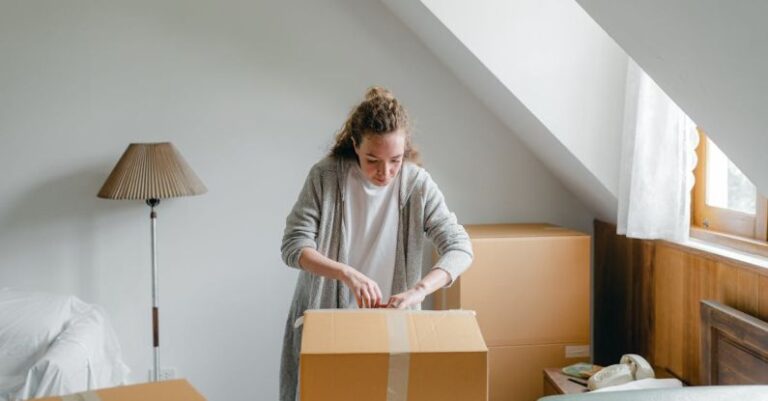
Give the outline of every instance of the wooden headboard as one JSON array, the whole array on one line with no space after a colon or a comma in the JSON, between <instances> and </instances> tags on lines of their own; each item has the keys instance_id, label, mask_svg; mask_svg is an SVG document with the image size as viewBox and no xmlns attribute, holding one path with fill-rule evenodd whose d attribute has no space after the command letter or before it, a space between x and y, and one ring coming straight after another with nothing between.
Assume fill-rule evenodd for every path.
<instances>
[{"instance_id":1,"label":"wooden headboard","mask_svg":"<svg viewBox=\"0 0 768 401\"><path fill-rule=\"evenodd\" d=\"M768 323L742 312L714 301L701 300L701 352L702 362L701 379L703 385L750 384L768 384Z\"/></svg>"}]
</instances>

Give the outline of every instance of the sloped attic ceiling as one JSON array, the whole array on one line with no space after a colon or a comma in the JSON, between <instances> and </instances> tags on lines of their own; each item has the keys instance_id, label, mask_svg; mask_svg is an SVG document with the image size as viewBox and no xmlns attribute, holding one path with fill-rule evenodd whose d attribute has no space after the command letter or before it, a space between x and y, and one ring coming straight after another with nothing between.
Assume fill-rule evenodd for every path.
<instances>
[{"instance_id":1,"label":"sloped attic ceiling","mask_svg":"<svg viewBox=\"0 0 768 401\"><path fill-rule=\"evenodd\" d=\"M468 2L461 0L382 0L466 86L537 156L558 179L601 219L613 222L616 218L620 146L626 81L627 55L578 4L570 0L535 0Z\"/></svg>"},{"instance_id":2,"label":"sloped attic ceiling","mask_svg":"<svg viewBox=\"0 0 768 401\"><path fill-rule=\"evenodd\" d=\"M719 0L576 0L697 124L703 128L712 139L755 184L763 195L768 194L768 105L768 1L758 0L733 1Z\"/></svg>"}]
</instances>

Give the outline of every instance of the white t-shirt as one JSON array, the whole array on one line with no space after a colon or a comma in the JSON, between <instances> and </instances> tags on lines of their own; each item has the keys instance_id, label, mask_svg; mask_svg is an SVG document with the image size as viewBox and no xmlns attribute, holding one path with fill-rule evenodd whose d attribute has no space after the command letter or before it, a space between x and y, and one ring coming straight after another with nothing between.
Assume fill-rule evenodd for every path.
<instances>
[{"instance_id":1,"label":"white t-shirt","mask_svg":"<svg viewBox=\"0 0 768 401\"><path fill-rule=\"evenodd\" d=\"M348 251L348 264L375 281L382 292L382 303L387 303L390 297L394 272L396 252L397 232L399 221L399 188L400 184L399 173L386 187L377 186L366 179L358 164L354 163L348 174L345 187L345 202L343 220L346 230L345 247Z\"/></svg>"}]
</instances>

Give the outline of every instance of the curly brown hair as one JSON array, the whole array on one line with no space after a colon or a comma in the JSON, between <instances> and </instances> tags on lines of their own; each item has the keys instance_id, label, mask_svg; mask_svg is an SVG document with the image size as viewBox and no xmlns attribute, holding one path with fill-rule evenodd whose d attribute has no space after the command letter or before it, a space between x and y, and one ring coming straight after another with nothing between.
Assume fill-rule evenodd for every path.
<instances>
[{"instance_id":1,"label":"curly brown hair","mask_svg":"<svg viewBox=\"0 0 768 401\"><path fill-rule=\"evenodd\" d=\"M382 87L374 86L367 90L364 100L353 109L348 118L336 136L335 142L330 151L330 155L336 158L358 159L354 149L355 144L361 144L365 135L384 135L402 129L405 134L405 146L404 159L420 165L419 153L412 143L408 116L406 110L390 91Z\"/></svg>"}]
</instances>

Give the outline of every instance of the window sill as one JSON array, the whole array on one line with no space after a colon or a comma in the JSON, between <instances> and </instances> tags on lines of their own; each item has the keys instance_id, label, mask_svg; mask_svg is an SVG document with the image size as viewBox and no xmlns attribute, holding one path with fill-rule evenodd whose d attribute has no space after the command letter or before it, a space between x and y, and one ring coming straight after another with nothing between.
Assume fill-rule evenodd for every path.
<instances>
[{"instance_id":1,"label":"window sill","mask_svg":"<svg viewBox=\"0 0 768 401\"><path fill-rule=\"evenodd\" d=\"M690 231L690 237L695 238L704 242L750 255L754 255L759 257L768 258L768 242L717 231L696 226L691 226Z\"/></svg>"},{"instance_id":2,"label":"window sill","mask_svg":"<svg viewBox=\"0 0 768 401\"><path fill-rule=\"evenodd\" d=\"M736 249L730 245L732 238L722 242L722 234L693 227L691 229L691 238L684 242L678 242L677 244L694 249L719 256L723 258L733 260L757 267L768 268L768 257L761 252L753 252L753 250L760 250L760 248L752 248L756 242L758 247L762 246L768 251L768 246L758 241L751 241L736 239L748 243L748 250L740 249Z\"/></svg>"}]
</instances>

